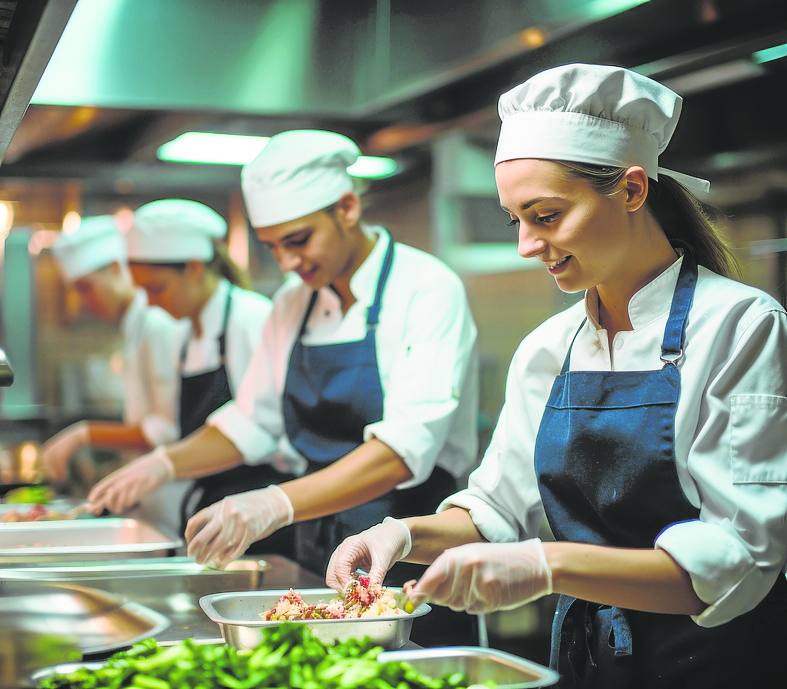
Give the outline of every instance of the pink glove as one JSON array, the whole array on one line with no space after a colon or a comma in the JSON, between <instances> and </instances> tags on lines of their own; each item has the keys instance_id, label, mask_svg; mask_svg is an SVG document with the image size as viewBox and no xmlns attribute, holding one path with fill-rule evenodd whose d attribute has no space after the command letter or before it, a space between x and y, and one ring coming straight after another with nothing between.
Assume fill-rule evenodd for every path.
<instances>
[{"instance_id":1,"label":"pink glove","mask_svg":"<svg viewBox=\"0 0 787 689\"><path fill-rule=\"evenodd\" d=\"M195 514L188 522L185 532L185 537L188 543L187 554L200 563L208 563L221 568L245 552L249 545L268 536L277 530L292 523L294 517L292 503L284 491L278 485L271 485L265 488L229 496Z\"/></svg>"},{"instance_id":2,"label":"pink glove","mask_svg":"<svg viewBox=\"0 0 787 689\"><path fill-rule=\"evenodd\" d=\"M135 505L148 494L175 477L175 469L164 447L160 446L149 453L138 458L101 480L92 488L88 496L88 501L94 514L100 514L105 507L114 513L121 513Z\"/></svg>"},{"instance_id":3,"label":"pink glove","mask_svg":"<svg viewBox=\"0 0 787 689\"><path fill-rule=\"evenodd\" d=\"M346 538L333 553L329 562L326 574L326 584L337 591L343 591L355 570L361 568L368 570L371 582L376 584L382 582L386 574L395 563L408 555L412 546L410 530L403 521L387 516L383 522L353 536Z\"/></svg>"},{"instance_id":4,"label":"pink glove","mask_svg":"<svg viewBox=\"0 0 787 689\"><path fill-rule=\"evenodd\" d=\"M552 593L552 572L547 562L541 540L537 538L515 543L473 543L449 549L443 552L427 570L415 586L408 592L415 606L426 599L452 608L478 614L503 609L510 609Z\"/></svg>"},{"instance_id":5,"label":"pink glove","mask_svg":"<svg viewBox=\"0 0 787 689\"><path fill-rule=\"evenodd\" d=\"M46 475L50 480L61 483L66 481L68 464L72 456L79 450L90 443L88 422L83 421L71 425L62 430L47 441L42 448L42 461Z\"/></svg>"}]
</instances>

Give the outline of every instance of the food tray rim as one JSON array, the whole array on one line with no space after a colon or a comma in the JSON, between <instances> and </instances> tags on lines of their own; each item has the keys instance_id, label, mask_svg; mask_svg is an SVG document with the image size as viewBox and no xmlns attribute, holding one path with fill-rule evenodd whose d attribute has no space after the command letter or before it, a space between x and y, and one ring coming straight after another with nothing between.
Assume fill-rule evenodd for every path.
<instances>
[{"instance_id":1,"label":"food tray rim","mask_svg":"<svg viewBox=\"0 0 787 689\"><path fill-rule=\"evenodd\" d=\"M215 623L221 625L251 627L273 627L288 622L299 624L320 625L353 624L364 624L384 622L404 622L424 616L431 611L431 607L425 603L420 604L413 612L400 615L360 618L356 618L305 620L280 620L270 621L261 619L234 619L225 617L216 610L213 602L233 598L258 598L264 600L276 601L283 595L288 593L290 589L266 589L259 591L244 591L215 593L202 596L199 600L200 606L205 614ZM329 588L301 588L296 591L302 595L336 595L336 590ZM400 592L402 587L385 587L392 591Z\"/></svg>"}]
</instances>

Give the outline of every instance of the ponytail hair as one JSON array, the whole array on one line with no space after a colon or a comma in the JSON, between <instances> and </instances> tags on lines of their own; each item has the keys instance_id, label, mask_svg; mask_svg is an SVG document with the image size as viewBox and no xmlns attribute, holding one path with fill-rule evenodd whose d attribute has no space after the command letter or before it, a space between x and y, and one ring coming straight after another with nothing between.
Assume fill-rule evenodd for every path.
<instances>
[{"instance_id":1,"label":"ponytail hair","mask_svg":"<svg viewBox=\"0 0 787 689\"><path fill-rule=\"evenodd\" d=\"M222 242L214 240L213 244L214 248L214 257L205 265L209 270L220 275L225 278L234 285L247 290L252 289L252 282L248 272L243 269L235 263L229 255L226 245Z\"/></svg>"},{"instance_id":2,"label":"ponytail hair","mask_svg":"<svg viewBox=\"0 0 787 689\"><path fill-rule=\"evenodd\" d=\"M664 231L671 244L681 246L691 251L697 263L716 273L726 276L738 275L740 271L737 260L729 247L721 237L717 224L711 216L718 214L702 203L682 185L668 176L662 175L658 181L650 179L646 204ZM589 182L599 194L608 196L614 193L627 168L613 167L563 161L556 161L572 174Z\"/></svg>"}]
</instances>

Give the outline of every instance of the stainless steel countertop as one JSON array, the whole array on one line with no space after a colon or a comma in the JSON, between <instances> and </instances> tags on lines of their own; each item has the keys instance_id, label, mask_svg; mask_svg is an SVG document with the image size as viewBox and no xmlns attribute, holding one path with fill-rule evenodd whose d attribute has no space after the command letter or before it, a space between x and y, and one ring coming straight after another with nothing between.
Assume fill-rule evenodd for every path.
<instances>
[{"instance_id":1,"label":"stainless steel countertop","mask_svg":"<svg viewBox=\"0 0 787 689\"><path fill-rule=\"evenodd\" d=\"M31 578L50 581L64 581L94 588L118 595L157 611L166 617L170 623L166 630L155 637L162 642L174 642L187 638L222 641L218 626L207 617L199 606L199 598L210 593L285 588L308 588L324 586L323 579L288 559L277 555L261 555L246 559L251 562L262 560L267 564L263 571L251 568L232 571L198 570L185 566L188 561L184 558L172 558L167 561L182 563L185 571L179 573L176 569L161 571L152 566L149 571L143 570L145 559L137 560L132 565L135 569L131 574L120 571L116 574L110 572L88 573L69 572L65 574L34 572ZM93 563L85 562L85 568L90 567Z\"/></svg>"}]
</instances>

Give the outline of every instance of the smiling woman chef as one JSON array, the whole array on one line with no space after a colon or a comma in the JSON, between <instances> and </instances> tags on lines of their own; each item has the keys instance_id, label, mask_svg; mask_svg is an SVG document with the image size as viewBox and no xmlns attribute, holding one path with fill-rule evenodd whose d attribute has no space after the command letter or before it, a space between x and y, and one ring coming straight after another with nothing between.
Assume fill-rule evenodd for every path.
<instances>
[{"instance_id":1,"label":"smiling woman chef","mask_svg":"<svg viewBox=\"0 0 787 689\"><path fill-rule=\"evenodd\" d=\"M134 280L146 290L150 303L162 308L175 318L187 320L191 327L182 341L177 366L180 379L179 426L181 438L201 427L209 415L233 397L258 345L264 323L270 312L270 302L266 297L239 287L240 271L228 258L219 242L226 235L227 223L215 210L195 201L180 199L165 199L148 203L135 211L133 225L127 236L129 257ZM152 452L134 461L98 483L88 496L96 511L105 508L121 513L174 475L174 467L165 447L159 446ZM292 478L291 474L279 472L269 465L249 466L234 462L224 463L217 459L205 476L197 472L182 474L183 478L199 477L195 484L197 509L210 505L224 497L249 487L258 487ZM184 525L188 500L183 503Z\"/></svg>"},{"instance_id":2,"label":"smiling woman chef","mask_svg":"<svg viewBox=\"0 0 787 689\"><path fill-rule=\"evenodd\" d=\"M682 99L654 81L622 68L571 64L539 74L500 97L502 125L495 163L500 202L518 234L519 254L541 260L562 291L585 291L585 300L548 320L524 339L514 357L508 377L506 400L490 447L467 489L445 500L438 515L387 521L345 541L332 557L327 583L340 587L357 565L367 565L377 579L398 559L431 564L412 595L474 612L514 607L552 592L561 593L553 626L551 661L566 687L694 687L784 686L787 670L784 635L787 612L787 584L780 574L787 554L787 390L787 313L769 295L724 277L730 259L687 189L703 190L707 183L657 166L678 120ZM545 516L557 541L543 544L536 536Z\"/></svg>"}]
</instances>

